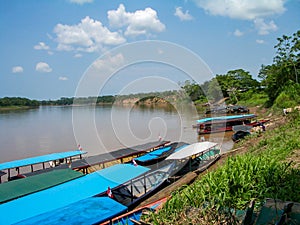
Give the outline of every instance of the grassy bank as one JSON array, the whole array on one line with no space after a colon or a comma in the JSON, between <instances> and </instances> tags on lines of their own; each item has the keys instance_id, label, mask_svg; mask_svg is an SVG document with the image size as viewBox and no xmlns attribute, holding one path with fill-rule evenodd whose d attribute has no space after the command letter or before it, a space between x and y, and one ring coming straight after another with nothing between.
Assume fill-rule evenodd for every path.
<instances>
[{"instance_id":1,"label":"grassy bank","mask_svg":"<svg viewBox=\"0 0 300 225\"><path fill-rule=\"evenodd\" d=\"M21 110L25 110L29 109L38 108L38 105L37 107L29 106L1 106L0 108L0 112L16 111Z\"/></svg>"},{"instance_id":2,"label":"grassy bank","mask_svg":"<svg viewBox=\"0 0 300 225\"><path fill-rule=\"evenodd\" d=\"M244 210L252 199L259 204L266 198L272 198L300 202L300 166L296 163L299 159L295 154L299 153L300 147L300 114L296 112L288 116L283 126L268 130L259 137L258 136L252 137L239 144L238 148L246 147L245 154L239 154L233 157L229 157L225 163L214 171L208 173L189 186L184 187L180 190L173 194L173 196L157 214L152 214L148 219L154 224L233 224L238 223L232 215L234 212L227 209Z\"/></svg>"}]
</instances>

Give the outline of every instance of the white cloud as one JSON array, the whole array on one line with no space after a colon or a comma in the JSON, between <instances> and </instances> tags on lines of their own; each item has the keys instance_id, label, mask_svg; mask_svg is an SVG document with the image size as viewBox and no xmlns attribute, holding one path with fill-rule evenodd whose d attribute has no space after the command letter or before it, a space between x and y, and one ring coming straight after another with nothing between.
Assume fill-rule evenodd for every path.
<instances>
[{"instance_id":1,"label":"white cloud","mask_svg":"<svg viewBox=\"0 0 300 225\"><path fill-rule=\"evenodd\" d=\"M226 16L234 19L238 19L253 20L257 18L261 18L277 14L282 14L286 10L284 6L285 0L271 0L273 1L267 0L213 0L215 1L207 0L194 0L198 6L202 8L207 12L212 15Z\"/></svg>"},{"instance_id":2,"label":"white cloud","mask_svg":"<svg viewBox=\"0 0 300 225\"><path fill-rule=\"evenodd\" d=\"M118 68L124 64L124 56L120 53L114 56L107 56L107 57L103 59L99 59L94 62L93 65L94 68L98 70L96 71L113 71L117 68Z\"/></svg>"},{"instance_id":3,"label":"white cloud","mask_svg":"<svg viewBox=\"0 0 300 225\"><path fill-rule=\"evenodd\" d=\"M43 62L40 62L36 64L36 71L44 73L48 73L52 71L52 69L47 63Z\"/></svg>"},{"instance_id":4,"label":"white cloud","mask_svg":"<svg viewBox=\"0 0 300 225\"><path fill-rule=\"evenodd\" d=\"M260 44L264 44L264 40L259 39L255 41L257 42L256 43Z\"/></svg>"},{"instance_id":5,"label":"white cloud","mask_svg":"<svg viewBox=\"0 0 300 225\"><path fill-rule=\"evenodd\" d=\"M39 50L48 50L51 48L48 46L43 42L39 42L39 44L34 46L34 49Z\"/></svg>"},{"instance_id":6,"label":"white cloud","mask_svg":"<svg viewBox=\"0 0 300 225\"><path fill-rule=\"evenodd\" d=\"M193 18L189 13L189 11L186 11L185 14L182 10L182 7L176 7L174 15L178 17L181 21L185 21L192 20Z\"/></svg>"},{"instance_id":7,"label":"white cloud","mask_svg":"<svg viewBox=\"0 0 300 225\"><path fill-rule=\"evenodd\" d=\"M126 27L125 35L132 36L145 35L149 35L153 32L161 32L165 30L165 25L158 20L157 12L151 8L147 8L143 10L138 10L132 13L130 12L126 12L125 6L122 4L120 4L117 10L112 10L108 11L108 16L109 22L111 27L119 28Z\"/></svg>"},{"instance_id":8,"label":"white cloud","mask_svg":"<svg viewBox=\"0 0 300 225\"><path fill-rule=\"evenodd\" d=\"M69 2L74 3L81 5L85 4L86 3L91 3L94 1L92 0L69 0Z\"/></svg>"},{"instance_id":9,"label":"white cloud","mask_svg":"<svg viewBox=\"0 0 300 225\"><path fill-rule=\"evenodd\" d=\"M275 24L273 20L268 23L265 22L264 19L258 18L260 19L255 19L254 21L254 25L257 30L259 35L266 35L273 31L276 31L278 28L276 24Z\"/></svg>"},{"instance_id":10,"label":"white cloud","mask_svg":"<svg viewBox=\"0 0 300 225\"><path fill-rule=\"evenodd\" d=\"M242 36L245 34L242 32L238 29L237 28L234 32L234 35L238 37Z\"/></svg>"},{"instance_id":11,"label":"white cloud","mask_svg":"<svg viewBox=\"0 0 300 225\"><path fill-rule=\"evenodd\" d=\"M68 79L68 78L64 76L60 76L58 79L62 81L67 81Z\"/></svg>"},{"instance_id":12,"label":"white cloud","mask_svg":"<svg viewBox=\"0 0 300 225\"><path fill-rule=\"evenodd\" d=\"M16 66L12 68L12 73L21 73L25 70L22 69L24 68L20 66Z\"/></svg>"},{"instance_id":13,"label":"white cloud","mask_svg":"<svg viewBox=\"0 0 300 225\"><path fill-rule=\"evenodd\" d=\"M74 58L81 58L82 56L82 54L78 53L74 55Z\"/></svg>"},{"instance_id":14,"label":"white cloud","mask_svg":"<svg viewBox=\"0 0 300 225\"><path fill-rule=\"evenodd\" d=\"M94 52L103 48L103 45L117 45L125 42L126 40L117 32L111 32L107 27L103 26L101 22L93 19L88 16L82 19L80 23L76 25L69 25L57 24L54 29L54 33L58 36L55 39L58 43L57 49L63 51L70 51L74 50L90 52Z\"/></svg>"}]
</instances>

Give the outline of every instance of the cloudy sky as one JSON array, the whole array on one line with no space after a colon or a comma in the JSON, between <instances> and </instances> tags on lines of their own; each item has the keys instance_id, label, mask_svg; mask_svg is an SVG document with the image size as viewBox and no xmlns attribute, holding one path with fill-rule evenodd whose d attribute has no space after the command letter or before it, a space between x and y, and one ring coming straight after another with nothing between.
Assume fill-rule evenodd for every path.
<instances>
[{"instance_id":1,"label":"cloudy sky","mask_svg":"<svg viewBox=\"0 0 300 225\"><path fill-rule=\"evenodd\" d=\"M155 40L171 43L190 51L202 59L209 68L213 74L224 74L229 70L241 68L251 73L256 78L261 65L271 63L275 53L274 46L277 42L276 38L285 34L290 35L300 29L300 0L294 0L184 0L154 0L150 1L140 0L120 1L90 0L53 0L49 1L31 0L1 0L0 5L0 43L1 47L0 56L0 97L9 96L20 96L35 99L57 99L63 96L68 97L74 96L80 82L86 72L90 70L92 64L97 61L105 65L107 58L100 58L114 49L133 43L149 40ZM100 94L117 94L126 84L138 79L141 89L136 91L163 89L167 87L159 87L159 82L140 82L143 76L161 76L176 83L184 81L186 77L182 75L180 69L167 65L147 62L133 65L114 72L114 77L108 81L104 79L97 81L108 83ZM119 52L108 56L110 63L116 64L120 61L125 62L127 55ZM143 49L136 51L136 55L142 53ZM163 54L163 50L158 49L159 54ZM147 83L147 88L143 87L143 83Z\"/></svg>"}]
</instances>

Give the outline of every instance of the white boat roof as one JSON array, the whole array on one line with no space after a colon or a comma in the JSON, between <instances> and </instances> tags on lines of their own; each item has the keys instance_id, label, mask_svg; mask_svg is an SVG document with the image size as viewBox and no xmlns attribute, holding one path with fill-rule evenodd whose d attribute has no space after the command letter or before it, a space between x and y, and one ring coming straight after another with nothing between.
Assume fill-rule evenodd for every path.
<instances>
[{"instance_id":1,"label":"white boat roof","mask_svg":"<svg viewBox=\"0 0 300 225\"><path fill-rule=\"evenodd\" d=\"M206 141L204 142L200 142L192 144L189 145L172 154L168 157L165 159L183 159L206 151L218 145L218 143L210 142Z\"/></svg>"}]
</instances>

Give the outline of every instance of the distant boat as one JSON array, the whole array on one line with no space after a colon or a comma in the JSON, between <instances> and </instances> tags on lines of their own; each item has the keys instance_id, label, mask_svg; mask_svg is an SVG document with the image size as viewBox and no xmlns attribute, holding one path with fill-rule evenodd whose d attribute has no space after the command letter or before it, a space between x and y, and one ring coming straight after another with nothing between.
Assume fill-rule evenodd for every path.
<instances>
[{"instance_id":1,"label":"distant boat","mask_svg":"<svg viewBox=\"0 0 300 225\"><path fill-rule=\"evenodd\" d=\"M239 142L240 140L245 138L245 137L250 135L251 133L249 131L245 131L241 130L236 132L232 135L232 140L235 142Z\"/></svg>"},{"instance_id":2,"label":"distant boat","mask_svg":"<svg viewBox=\"0 0 300 225\"><path fill-rule=\"evenodd\" d=\"M197 129L197 133L200 134L206 134L218 132L232 131L233 126L240 125L254 126L258 124L259 122L260 121L251 122L251 119L255 118L257 116L253 114L246 114L244 115L225 116L217 117L213 117L205 118L197 120L197 124L193 127Z\"/></svg>"},{"instance_id":3,"label":"distant boat","mask_svg":"<svg viewBox=\"0 0 300 225\"><path fill-rule=\"evenodd\" d=\"M205 114L219 114L236 113L249 113L250 111L247 107L243 106L236 105L232 106L231 106L221 105L223 106L220 106L209 108L206 110Z\"/></svg>"}]
</instances>

